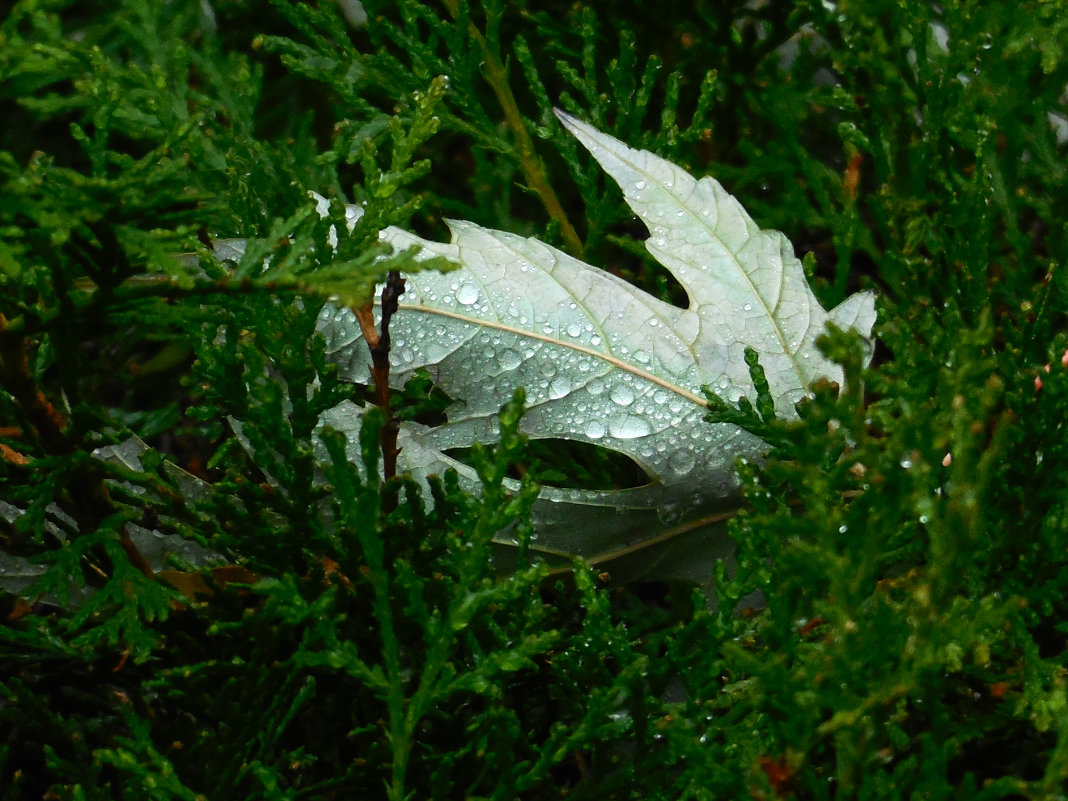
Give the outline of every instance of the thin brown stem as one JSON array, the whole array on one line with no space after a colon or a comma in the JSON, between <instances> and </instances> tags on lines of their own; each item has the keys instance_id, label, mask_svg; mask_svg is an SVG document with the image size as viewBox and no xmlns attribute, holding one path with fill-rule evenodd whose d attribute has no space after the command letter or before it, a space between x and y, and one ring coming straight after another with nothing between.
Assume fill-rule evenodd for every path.
<instances>
[{"instance_id":1,"label":"thin brown stem","mask_svg":"<svg viewBox=\"0 0 1068 801\"><path fill-rule=\"evenodd\" d=\"M509 83L507 68L504 64L498 46L492 46L472 22L469 26L469 33L479 46L484 56L485 75L493 90L516 143L520 167L530 188L536 193L552 219L559 223L561 236L572 254L581 259L584 249L583 244L561 204L549 181L544 164L538 154ZM454 19L458 17L459 11L458 0L445 0L445 4Z\"/></svg>"},{"instance_id":2,"label":"thin brown stem","mask_svg":"<svg viewBox=\"0 0 1068 801\"><path fill-rule=\"evenodd\" d=\"M383 458L383 478L387 480L395 476L399 451L397 444L399 423L392 414L389 383L389 356L391 344L389 326L392 315L397 311L399 298L405 290L405 281L397 271L390 271L381 298L381 320L379 331L374 331L373 323L368 327L358 311L357 316L369 346L372 358L372 376L375 386L377 405L387 414L387 421L381 432L380 439Z\"/></svg>"},{"instance_id":3,"label":"thin brown stem","mask_svg":"<svg viewBox=\"0 0 1068 801\"><path fill-rule=\"evenodd\" d=\"M69 451L64 431L68 421L39 389L30 371L28 359L28 344L25 338L18 333L8 330L8 320L0 314L0 382L20 404L40 440L50 451Z\"/></svg>"}]
</instances>

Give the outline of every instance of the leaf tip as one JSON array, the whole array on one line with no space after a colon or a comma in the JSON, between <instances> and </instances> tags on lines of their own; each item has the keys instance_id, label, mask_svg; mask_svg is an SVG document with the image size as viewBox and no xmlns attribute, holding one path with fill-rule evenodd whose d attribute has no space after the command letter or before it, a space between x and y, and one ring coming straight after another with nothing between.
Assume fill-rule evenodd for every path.
<instances>
[{"instance_id":1,"label":"leaf tip","mask_svg":"<svg viewBox=\"0 0 1068 801\"><path fill-rule=\"evenodd\" d=\"M554 108L554 113L566 130L570 133L601 162L603 167L611 174L612 170L606 166L598 154L601 149L615 145L626 148L626 145L603 133L591 125L569 114L558 108Z\"/></svg>"},{"instance_id":2,"label":"leaf tip","mask_svg":"<svg viewBox=\"0 0 1068 801\"><path fill-rule=\"evenodd\" d=\"M554 106L553 112L560 122L571 131L573 125L577 122L577 119L561 109Z\"/></svg>"},{"instance_id":3,"label":"leaf tip","mask_svg":"<svg viewBox=\"0 0 1068 801\"><path fill-rule=\"evenodd\" d=\"M592 134L597 134L596 130L578 118L571 115L559 108L554 108L553 112L564 128L581 141Z\"/></svg>"}]
</instances>

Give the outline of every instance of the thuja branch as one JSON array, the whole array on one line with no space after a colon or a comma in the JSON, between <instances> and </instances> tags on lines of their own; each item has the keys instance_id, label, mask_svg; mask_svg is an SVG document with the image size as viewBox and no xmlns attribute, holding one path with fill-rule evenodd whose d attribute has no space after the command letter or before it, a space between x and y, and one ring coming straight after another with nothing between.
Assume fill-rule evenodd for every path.
<instances>
[{"instance_id":1,"label":"thuja branch","mask_svg":"<svg viewBox=\"0 0 1068 801\"><path fill-rule=\"evenodd\" d=\"M532 140L508 81L508 71L501 58L498 46L490 44L472 22L469 26L469 33L479 46L484 56L484 73L495 94L516 142L520 166L528 184L536 193L552 219L559 223L561 235L574 256L582 258L584 249L582 242L562 206L548 179L545 168ZM459 17L459 0L445 0L445 4L454 19Z\"/></svg>"}]
</instances>

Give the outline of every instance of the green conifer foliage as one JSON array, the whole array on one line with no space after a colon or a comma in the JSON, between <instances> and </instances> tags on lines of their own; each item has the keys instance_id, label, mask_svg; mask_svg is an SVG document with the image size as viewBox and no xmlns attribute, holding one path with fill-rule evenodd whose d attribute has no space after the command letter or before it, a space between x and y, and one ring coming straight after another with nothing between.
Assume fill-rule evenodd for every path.
<instances>
[{"instance_id":1,"label":"green conifer foliage","mask_svg":"<svg viewBox=\"0 0 1068 801\"><path fill-rule=\"evenodd\" d=\"M18 0L0 17L0 801L28 799L725 799L1061 798L1068 783L1068 512L1066 264L1068 10L1063 2L831 3L640 3L366 0L367 23L355 28L333 3L177 0L167 3ZM766 461L740 464L745 504L729 525L738 551L707 585L622 585L582 562L555 572L530 557L530 509L542 478L628 486L610 458L531 449L520 432L523 388L500 410L500 443L466 452L482 490L469 495L451 473L421 483L386 467L390 415L372 409L354 443L319 422L340 401L372 402L375 387L340 382L315 323L328 297L359 308L389 272L449 267L380 245L377 232L392 224L441 240L445 216L543 239L679 304L681 290L646 253L630 209L552 116L556 106L696 174L714 173L764 226L785 231L802 251L813 290L829 308L860 287L879 293L874 359L856 337L829 330L821 347L845 368L844 387L819 386L791 424L775 420L767 391L754 404L714 405L709 418L744 424L770 444ZM421 374L390 396L394 417L432 422L449 401ZM365 213L348 232L344 203L361 203ZM508 570L493 539L515 538ZM755 387L767 386L756 358L748 358ZM321 219L308 189L331 198Z\"/></svg>"}]
</instances>

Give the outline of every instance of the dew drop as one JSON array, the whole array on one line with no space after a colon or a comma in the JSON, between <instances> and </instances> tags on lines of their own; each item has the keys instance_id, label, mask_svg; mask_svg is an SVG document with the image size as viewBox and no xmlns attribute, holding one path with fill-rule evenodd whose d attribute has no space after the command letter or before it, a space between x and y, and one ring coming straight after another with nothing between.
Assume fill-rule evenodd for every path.
<instances>
[{"instance_id":1,"label":"dew drop","mask_svg":"<svg viewBox=\"0 0 1068 801\"><path fill-rule=\"evenodd\" d=\"M552 399L558 399L567 395L571 389L571 381L565 376L557 376L551 382L549 386L549 397Z\"/></svg>"},{"instance_id":2,"label":"dew drop","mask_svg":"<svg viewBox=\"0 0 1068 801\"><path fill-rule=\"evenodd\" d=\"M688 449L681 449L672 454L668 461L669 466L677 475L684 475L690 472L696 464L696 456L694 452Z\"/></svg>"},{"instance_id":3,"label":"dew drop","mask_svg":"<svg viewBox=\"0 0 1068 801\"><path fill-rule=\"evenodd\" d=\"M621 439L632 439L645 436L651 433L651 425L643 418L631 415L627 416L613 420L609 426L610 433L615 437Z\"/></svg>"},{"instance_id":4,"label":"dew drop","mask_svg":"<svg viewBox=\"0 0 1068 801\"><path fill-rule=\"evenodd\" d=\"M478 288L474 284L467 283L460 286L456 292L456 299L460 304L469 306L478 302L480 295Z\"/></svg>"},{"instance_id":5,"label":"dew drop","mask_svg":"<svg viewBox=\"0 0 1068 801\"><path fill-rule=\"evenodd\" d=\"M497 356L498 363L502 370L514 370L522 363L522 359L519 353L510 349L506 349Z\"/></svg>"},{"instance_id":6,"label":"dew drop","mask_svg":"<svg viewBox=\"0 0 1068 801\"><path fill-rule=\"evenodd\" d=\"M620 405L626 406L632 403L634 399L634 393L628 386L620 384L614 387L611 392L611 397L614 402Z\"/></svg>"},{"instance_id":7,"label":"dew drop","mask_svg":"<svg viewBox=\"0 0 1068 801\"><path fill-rule=\"evenodd\" d=\"M585 433L591 439L599 439L606 434L606 425L601 421L592 421L587 425Z\"/></svg>"},{"instance_id":8,"label":"dew drop","mask_svg":"<svg viewBox=\"0 0 1068 801\"><path fill-rule=\"evenodd\" d=\"M634 186L636 190L641 190L645 188L647 184L643 181L637 181Z\"/></svg>"}]
</instances>

